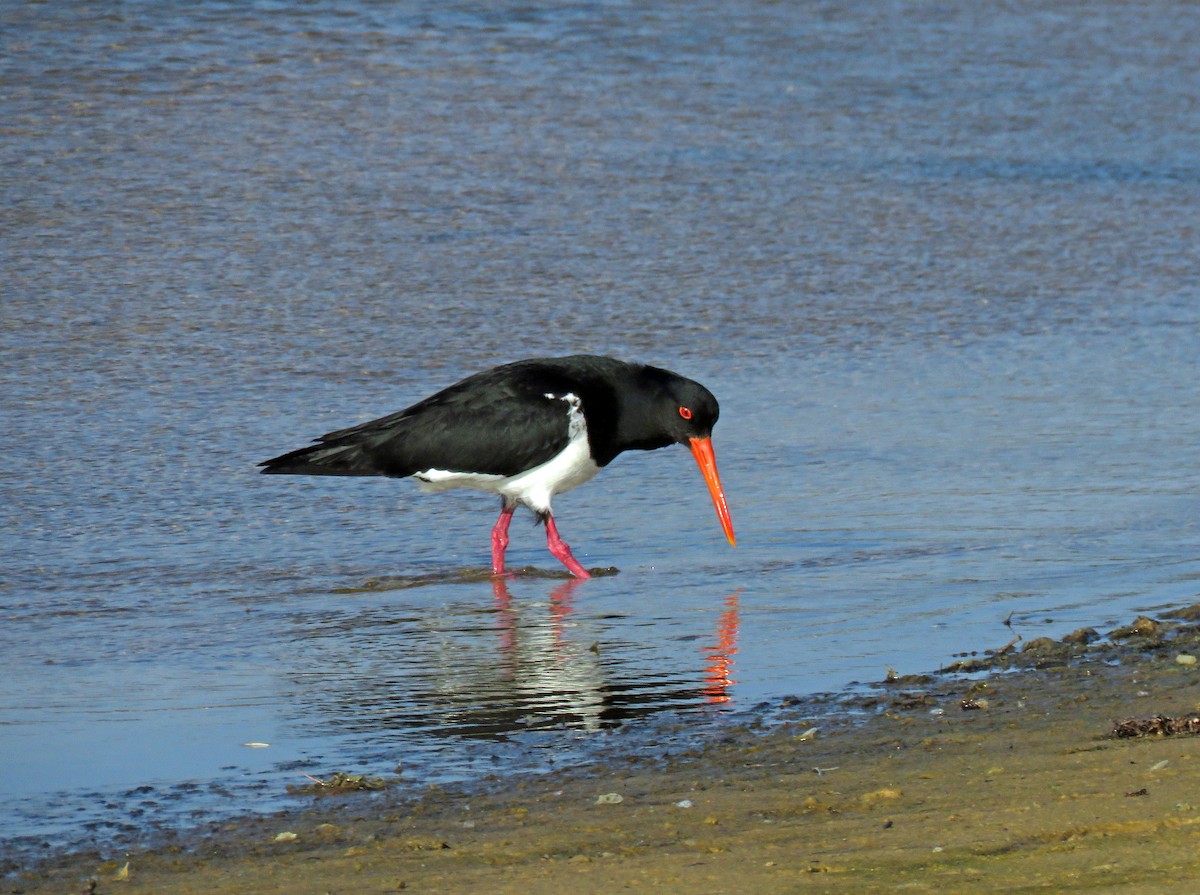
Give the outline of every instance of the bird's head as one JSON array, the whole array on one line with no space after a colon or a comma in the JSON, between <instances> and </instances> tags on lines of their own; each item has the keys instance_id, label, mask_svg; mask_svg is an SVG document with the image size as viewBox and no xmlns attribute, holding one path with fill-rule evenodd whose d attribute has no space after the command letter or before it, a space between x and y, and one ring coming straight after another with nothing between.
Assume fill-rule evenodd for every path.
<instances>
[{"instance_id":1,"label":"bird's head","mask_svg":"<svg viewBox=\"0 0 1200 895\"><path fill-rule=\"evenodd\" d=\"M653 421L656 428L672 442L684 444L691 450L708 487L723 530L730 544L735 544L735 537L727 504L718 473L711 438L713 428L719 416L719 405L712 393L701 384L673 373L647 367L647 372L654 382Z\"/></svg>"}]
</instances>

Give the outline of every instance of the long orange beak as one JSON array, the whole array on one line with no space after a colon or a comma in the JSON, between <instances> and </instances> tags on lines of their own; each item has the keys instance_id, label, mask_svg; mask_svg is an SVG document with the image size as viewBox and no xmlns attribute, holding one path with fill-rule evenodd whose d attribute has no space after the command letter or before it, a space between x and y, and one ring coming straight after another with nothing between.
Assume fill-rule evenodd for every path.
<instances>
[{"instance_id":1,"label":"long orange beak","mask_svg":"<svg viewBox=\"0 0 1200 895\"><path fill-rule=\"evenodd\" d=\"M715 457L710 438L690 438L690 447L707 485L724 532L731 546L736 543L730 515L718 474Z\"/></svg>"}]
</instances>

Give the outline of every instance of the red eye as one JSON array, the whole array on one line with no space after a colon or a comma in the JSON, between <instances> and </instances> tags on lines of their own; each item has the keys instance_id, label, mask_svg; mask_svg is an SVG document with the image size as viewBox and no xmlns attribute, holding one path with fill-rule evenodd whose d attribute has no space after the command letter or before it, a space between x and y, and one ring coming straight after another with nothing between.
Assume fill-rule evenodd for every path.
<instances>
[{"instance_id":1,"label":"red eye","mask_svg":"<svg viewBox=\"0 0 1200 895\"><path fill-rule=\"evenodd\" d=\"M692 419L693 414L690 408L683 406L679 406L679 414L684 420L688 420Z\"/></svg>"}]
</instances>

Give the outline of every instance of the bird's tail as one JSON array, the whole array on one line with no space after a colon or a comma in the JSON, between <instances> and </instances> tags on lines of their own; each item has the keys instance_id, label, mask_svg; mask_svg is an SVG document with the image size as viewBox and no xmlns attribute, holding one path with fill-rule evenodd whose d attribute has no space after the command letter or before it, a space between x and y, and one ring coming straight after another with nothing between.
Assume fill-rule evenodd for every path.
<instances>
[{"instance_id":1,"label":"bird's tail","mask_svg":"<svg viewBox=\"0 0 1200 895\"><path fill-rule=\"evenodd\" d=\"M367 454L361 442L339 443L326 443L322 442L258 463L263 474L344 475L350 476L379 475L383 474Z\"/></svg>"}]
</instances>

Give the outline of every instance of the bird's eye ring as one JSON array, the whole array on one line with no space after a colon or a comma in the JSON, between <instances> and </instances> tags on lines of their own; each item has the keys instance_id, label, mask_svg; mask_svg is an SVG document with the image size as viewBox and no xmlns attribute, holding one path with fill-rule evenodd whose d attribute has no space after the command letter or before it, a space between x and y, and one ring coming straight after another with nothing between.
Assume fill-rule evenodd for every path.
<instances>
[{"instance_id":1,"label":"bird's eye ring","mask_svg":"<svg viewBox=\"0 0 1200 895\"><path fill-rule=\"evenodd\" d=\"M692 419L693 414L690 408L684 406L680 406L678 411L680 416L685 420L688 420Z\"/></svg>"}]
</instances>

